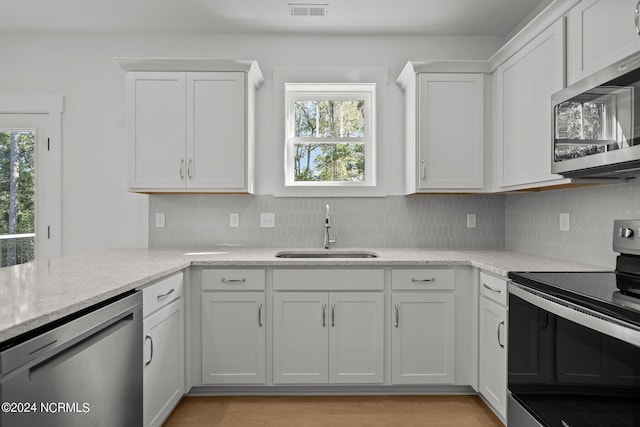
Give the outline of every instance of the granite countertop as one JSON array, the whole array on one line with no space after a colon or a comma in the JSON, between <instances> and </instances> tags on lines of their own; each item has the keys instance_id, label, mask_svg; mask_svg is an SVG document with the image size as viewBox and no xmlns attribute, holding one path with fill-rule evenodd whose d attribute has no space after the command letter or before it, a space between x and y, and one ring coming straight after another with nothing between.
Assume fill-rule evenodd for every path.
<instances>
[{"instance_id":1,"label":"granite countertop","mask_svg":"<svg viewBox=\"0 0 640 427\"><path fill-rule=\"evenodd\" d=\"M471 266L504 276L510 271L606 271L610 268L508 251L486 250L389 249L370 249L378 254L379 258L351 259L342 258L330 259L279 259L274 256L280 249L219 248L211 251L175 249L112 249L84 255L71 256L0 269L0 342L4 341L122 293L142 286L170 274L191 266L245 267L310 266L427 266L431 265L448 266Z\"/></svg>"}]
</instances>

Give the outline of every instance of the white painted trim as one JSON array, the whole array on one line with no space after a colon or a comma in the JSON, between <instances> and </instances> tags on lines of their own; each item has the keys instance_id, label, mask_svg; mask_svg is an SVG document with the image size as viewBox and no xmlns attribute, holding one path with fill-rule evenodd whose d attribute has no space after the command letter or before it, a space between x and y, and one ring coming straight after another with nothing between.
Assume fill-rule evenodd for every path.
<instances>
[{"instance_id":1,"label":"white painted trim","mask_svg":"<svg viewBox=\"0 0 640 427\"><path fill-rule=\"evenodd\" d=\"M201 58L149 58L127 57L114 57L113 60L119 64L124 71L168 71L191 72L236 72L236 71L248 73L255 86L259 88L265 80L256 60L250 60L219 59Z\"/></svg>"},{"instance_id":2,"label":"white painted trim","mask_svg":"<svg viewBox=\"0 0 640 427\"><path fill-rule=\"evenodd\" d=\"M53 194L48 194L47 198L49 217L47 223L50 228L50 241L46 253L46 259L63 256L62 225L62 128L62 114L64 110L64 97L60 95L0 95L0 114L44 114L48 115L47 131L50 144L48 169L56 172L47 176L47 187L55 189ZM40 245L36 242L36 260L45 259L38 253Z\"/></svg>"},{"instance_id":3,"label":"white painted trim","mask_svg":"<svg viewBox=\"0 0 640 427\"><path fill-rule=\"evenodd\" d=\"M510 39L493 55L488 59L491 72L495 71L499 66L505 62L539 34L545 30L558 20L568 13L570 9L580 2L580 0L556 0L545 8L533 19L528 23L516 34Z\"/></svg>"},{"instance_id":4,"label":"white painted trim","mask_svg":"<svg viewBox=\"0 0 640 427\"><path fill-rule=\"evenodd\" d=\"M396 82L403 90L411 78L411 74L420 73L459 73L488 74L491 72L488 61L482 60L444 60L442 61L408 61L396 81Z\"/></svg>"}]
</instances>

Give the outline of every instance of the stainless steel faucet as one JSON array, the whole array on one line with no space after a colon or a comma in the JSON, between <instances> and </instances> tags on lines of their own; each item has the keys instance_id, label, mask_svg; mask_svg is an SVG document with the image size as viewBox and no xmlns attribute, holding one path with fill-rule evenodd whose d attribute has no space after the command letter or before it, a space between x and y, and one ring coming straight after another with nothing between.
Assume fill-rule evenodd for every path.
<instances>
[{"instance_id":1,"label":"stainless steel faucet","mask_svg":"<svg viewBox=\"0 0 640 427\"><path fill-rule=\"evenodd\" d=\"M336 243L337 241L337 237L331 238L330 237L331 220L330 219L330 207L327 203L325 210L325 223L324 228L325 226L324 241L324 249L330 249L330 245Z\"/></svg>"}]
</instances>

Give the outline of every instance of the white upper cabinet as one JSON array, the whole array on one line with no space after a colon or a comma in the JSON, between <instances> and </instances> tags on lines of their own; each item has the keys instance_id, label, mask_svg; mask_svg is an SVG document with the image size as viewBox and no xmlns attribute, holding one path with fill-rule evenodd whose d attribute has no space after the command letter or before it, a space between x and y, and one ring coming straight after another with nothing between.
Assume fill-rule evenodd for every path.
<instances>
[{"instance_id":1,"label":"white upper cabinet","mask_svg":"<svg viewBox=\"0 0 640 427\"><path fill-rule=\"evenodd\" d=\"M397 81L405 93L406 182L406 194L425 192L458 192L481 191L484 185L484 83L485 75L478 71L486 69L488 65L483 61L464 61L454 64L445 61L441 63L408 63ZM447 69L465 70L463 72L442 72Z\"/></svg>"},{"instance_id":2,"label":"white upper cabinet","mask_svg":"<svg viewBox=\"0 0 640 427\"><path fill-rule=\"evenodd\" d=\"M187 187L197 189L233 189L244 190L247 184L246 167L245 73L235 72L200 72L202 73L187 73L187 115L188 121L186 129L187 137Z\"/></svg>"},{"instance_id":3,"label":"white upper cabinet","mask_svg":"<svg viewBox=\"0 0 640 427\"><path fill-rule=\"evenodd\" d=\"M176 189L185 187L184 170L186 137L185 132L186 110L185 87L185 74L172 72L155 72L151 73L127 73L127 126L129 142L130 180L130 188L155 188Z\"/></svg>"},{"instance_id":4,"label":"white upper cabinet","mask_svg":"<svg viewBox=\"0 0 640 427\"><path fill-rule=\"evenodd\" d=\"M571 84L635 52L640 50L640 39L635 22L635 11L638 0L583 0L570 10L567 16L567 68L567 81Z\"/></svg>"},{"instance_id":5,"label":"white upper cabinet","mask_svg":"<svg viewBox=\"0 0 640 427\"><path fill-rule=\"evenodd\" d=\"M127 73L127 122L129 146L129 187L132 192L229 192L252 193L254 189L254 125L255 91L262 82L262 76L256 62L213 60L134 61L125 59L119 61Z\"/></svg>"},{"instance_id":6,"label":"white upper cabinet","mask_svg":"<svg viewBox=\"0 0 640 427\"><path fill-rule=\"evenodd\" d=\"M566 183L570 181L551 173L552 116L551 95L564 88L564 19L560 18L553 24L530 41L522 48L497 68L494 75L495 87L495 110L494 130L497 144L496 155L496 182L499 190L512 190Z\"/></svg>"}]
</instances>

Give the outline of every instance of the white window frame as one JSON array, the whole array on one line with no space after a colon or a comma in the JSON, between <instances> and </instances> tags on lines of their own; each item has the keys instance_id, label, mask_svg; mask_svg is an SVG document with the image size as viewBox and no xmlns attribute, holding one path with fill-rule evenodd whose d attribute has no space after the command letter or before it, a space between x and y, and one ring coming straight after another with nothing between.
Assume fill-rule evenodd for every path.
<instances>
[{"instance_id":1,"label":"white window frame","mask_svg":"<svg viewBox=\"0 0 640 427\"><path fill-rule=\"evenodd\" d=\"M64 111L64 97L56 95L0 95L0 114L42 115L46 123L46 138L37 137L41 145L36 150L36 261L47 260L62 256L63 252L62 231L62 156L61 152L62 138L62 115ZM42 141L48 139L47 147L42 147Z\"/></svg>"},{"instance_id":2,"label":"white window frame","mask_svg":"<svg viewBox=\"0 0 640 427\"><path fill-rule=\"evenodd\" d=\"M346 84L336 83L285 83L285 159L284 163L285 187L376 187L376 83L352 83ZM294 145L308 139L295 137L295 111L294 102L307 99L322 100L346 100L365 99L364 114L364 124L365 134L364 138L315 138L314 140L319 142L336 141L340 143L364 143L365 157L365 167L364 180L359 182L335 181L294 181L294 160L295 154Z\"/></svg>"}]
</instances>

